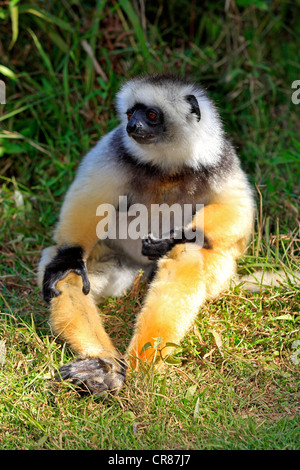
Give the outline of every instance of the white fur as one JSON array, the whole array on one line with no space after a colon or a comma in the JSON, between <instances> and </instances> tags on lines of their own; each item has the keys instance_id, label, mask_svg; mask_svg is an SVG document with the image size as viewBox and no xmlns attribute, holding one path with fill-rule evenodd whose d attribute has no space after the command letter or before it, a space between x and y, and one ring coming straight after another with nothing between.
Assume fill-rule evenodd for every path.
<instances>
[{"instance_id":1,"label":"white fur","mask_svg":"<svg viewBox=\"0 0 300 470\"><path fill-rule=\"evenodd\" d=\"M122 296L125 292L129 290L133 283L135 278L141 270L141 265L128 257L117 247L110 248L106 243L102 242L95 246L91 255L87 262L88 277L89 277L91 288L91 294L97 303L103 301L104 297L115 296ZM149 266L143 266L143 271L145 276L149 275L153 269L153 265Z\"/></svg>"}]
</instances>

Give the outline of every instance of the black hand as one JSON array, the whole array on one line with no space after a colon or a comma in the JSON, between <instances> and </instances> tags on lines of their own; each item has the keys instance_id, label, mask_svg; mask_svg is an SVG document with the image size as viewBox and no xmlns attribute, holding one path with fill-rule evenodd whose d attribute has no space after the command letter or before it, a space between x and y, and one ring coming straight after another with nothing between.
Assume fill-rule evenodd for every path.
<instances>
[{"instance_id":1,"label":"black hand","mask_svg":"<svg viewBox=\"0 0 300 470\"><path fill-rule=\"evenodd\" d=\"M148 257L149 260L157 260L169 252L175 245L187 243L196 243L197 238L196 237L198 232L191 229L185 231L184 228L180 228L170 233L170 238L163 238L159 239L150 234L142 240L142 254ZM200 246L203 248L210 248L208 240L203 236L203 244ZM199 238L202 240L202 237Z\"/></svg>"},{"instance_id":2,"label":"black hand","mask_svg":"<svg viewBox=\"0 0 300 470\"><path fill-rule=\"evenodd\" d=\"M175 243L173 238L167 239L157 239L152 236L150 234L142 240L142 254L148 257L149 260L157 260L163 256L172 249Z\"/></svg>"},{"instance_id":3,"label":"black hand","mask_svg":"<svg viewBox=\"0 0 300 470\"><path fill-rule=\"evenodd\" d=\"M43 296L45 301L49 303L53 297L60 295L60 291L57 290L56 283L65 278L68 273L73 272L81 276L83 282L83 286L82 290L84 294L88 294L90 290L90 284L88 278L85 264L82 258L82 249L79 247L64 247L59 249L57 254L53 260L46 266L43 283Z\"/></svg>"}]
</instances>

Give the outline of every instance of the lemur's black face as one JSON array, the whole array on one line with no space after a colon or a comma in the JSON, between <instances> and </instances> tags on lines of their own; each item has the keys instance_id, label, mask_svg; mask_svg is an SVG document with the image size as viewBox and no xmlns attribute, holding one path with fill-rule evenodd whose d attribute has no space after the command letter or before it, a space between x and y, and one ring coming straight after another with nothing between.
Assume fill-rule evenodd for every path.
<instances>
[{"instance_id":1,"label":"lemur's black face","mask_svg":"<svg viewBox=\"0 0 300 470\"><path fill-rule=\"evenodd\" d=\"M157 143L162 137L164 130L164 119L163 112L158 108L153 106L149 107L138 103L126 112L128 119L126 130L129 136L133 138L137 142L140 144L144 144Z\"/></svg>"}]
</instances>

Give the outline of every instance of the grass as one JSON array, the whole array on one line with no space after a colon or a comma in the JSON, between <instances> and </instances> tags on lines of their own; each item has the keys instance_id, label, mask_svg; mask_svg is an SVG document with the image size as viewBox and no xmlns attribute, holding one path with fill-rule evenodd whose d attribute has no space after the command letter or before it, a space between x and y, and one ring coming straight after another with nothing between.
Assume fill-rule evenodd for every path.
<instances>
[{"instance_id":1,"label":"grass","mask_svg":"<svg viewBox=\"0 0 300 470\"><path fill-rule=\"evenodd\" d=\"M5 365L0 351L0 445L2 449L187 449L299 449L299 327L299 287L291 280L285 288L269 289L259 293L247 293L237 285L217 301L207 304L201 311L195 326L184 341L167 370L158 375L150 371L132 377L118 396L103 400L92 397L80 398L70 384L55 384L52 379L54 370L73 357L72 351L51 334L48 323L48 313L35 282L36 268L41 249L51 243L51 235L65 191L72 180L80 159L101 136L116 125L113 104L114 94L125 77L148 71L171 71L191 76L205 86L220 108L224 122L257 195L257 218L249 250L239 264L239 272L283 268L290 274L299 266L299 107L291 102L291 83L300 77L298 54L299 8L291 1L247 1L223 2L160 2L156 5L124 1L51 2L33 1L27 4L13 0L0 3L0 74L6 85L7 104L0 106L0 244L0 339L6 348ZM102 308L107 328L121 352L129 340L136 315L148 286L138 285L123 299L108 299Z\"/></svg>"}]
</instances>

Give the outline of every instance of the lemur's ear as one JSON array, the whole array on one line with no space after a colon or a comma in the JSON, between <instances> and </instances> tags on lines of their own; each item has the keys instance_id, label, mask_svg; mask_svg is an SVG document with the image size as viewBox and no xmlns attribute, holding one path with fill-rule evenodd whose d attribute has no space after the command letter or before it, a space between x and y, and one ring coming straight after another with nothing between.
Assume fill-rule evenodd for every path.
<instances>
[{"instance_id":1,"label":"lemur's ear","mask_svg":"<svg viewBox=\"0 0 300 470\"><path fill-rule=\"evenodd\" d=\"M193 95L188 95L187 94L186 99L189 103L191 106L191 113L192 113L196 114L198 122L199 122L201 118L201 114L198 102L195 96Z\"/></svg>"}]
</instances>

